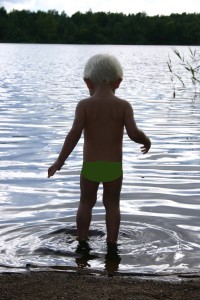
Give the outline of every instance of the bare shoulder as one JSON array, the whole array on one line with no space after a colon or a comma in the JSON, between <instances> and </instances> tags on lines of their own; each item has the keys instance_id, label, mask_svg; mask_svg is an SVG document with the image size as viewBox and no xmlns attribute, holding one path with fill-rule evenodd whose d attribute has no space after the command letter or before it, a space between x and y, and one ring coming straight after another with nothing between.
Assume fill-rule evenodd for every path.
<instances>
[{"instance_id":1,"label":"bare shoulder","mask_svg":"<svg viewBox=\"0 0 200 300\"><path fill-rule=\"evenodd\" d=\"M122 112L131 111L129 112L133 111L131 104L128 101L117 97L115 96L111 98L113 99L108 99L108 103L112 103L116 105L113 105L120 110ZM93 107L97 106L97 104L102 103L106 103L106 101L102 102L98 101L99 102L96 102L94 97L89 97L84 99L83 99L78 102L77 107L78 111L80 108L80 110L90 108L92 104L92 108Z\"/></svg>"},{"instance_id":2,"label":"bare shoulder","mask_svg":"<svg viewBox=\"0 0 200 300\"><path fill-rule=\"evenodd\" d=\"M77 106L82 107L88 103L89 102L89 98L85 98L87 99L83 99L79 100L78 104L77 105Z\"/></svg>"},{"instance_id":3,"label":"bare shoulder","mask_svg":"<svg viewBox=\"0 0 200 300\"><path fill-rule=\"evenodd\" d=\"M129 101L128 101L124 99L120 99L123 103L124 107L128 108L132 107Z\"/></svg>"},{"instance_id":4,"label":"bare shoulder","mask_svg":"<svg viewBox=\"0 0 200 300\"><path fill-rule=\"evenodd\" d=\"M123 99L116 97L116 99L120 105L122 109L126 112L127 111L133 111L132 104L131 106L130 102L124 99Z\"/></svg>"},{"instance_id":5,"label":"bare shoulder","mask_svg":"<svg viewBox=\"0 0 200 300\"><path fill-rule=\"evenodd\" d=\"M77 105L77 109L78 108L82 109L83 107L83 109L88 106L91 102L91 98L86 98L81 100L80 100Z\"/></svg>"},{"instance_id":6,"label":"bare shoulder","mask_svg":"<svg viewBox=\"0 0 200 300\"><path fill-rule=\"evenodd\" d=\"M120 98L114 95L114 97L116 100L117 101L120 103L122 103L120 104L125 106L131 103L128 102L128 101L122 98Z\"/></svg>"}]
</instances>

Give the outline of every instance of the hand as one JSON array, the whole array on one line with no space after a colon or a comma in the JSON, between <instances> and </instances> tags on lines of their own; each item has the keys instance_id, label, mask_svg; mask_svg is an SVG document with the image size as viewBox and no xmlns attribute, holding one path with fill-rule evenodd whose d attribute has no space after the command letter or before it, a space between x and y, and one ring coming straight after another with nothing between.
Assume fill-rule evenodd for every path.
<instances>
[{"instance_id":1,"label":"hand","mask_svg":"<svg viewBox=\"0 0 200 300\"><path fill-rule=\"evenodd\" d=\"M57 160L56 160L52 166L48 169L48 178L49 178L55 174L57 172L55 171L60 171L62 167L64 164L65 163L62 163Z\"/></svg>"},{"instance_id":2,"label":"hand","mask_svg":"<svg viewBox=\"0 0 200 300\"><path fill-rule=\"evenodd\" d=\"M149 138L145 144L144 142L144 144L141 148L141 152L144 154L146 154L149 150L151 147L151 142Z\"/></svg>"}]
</instances>

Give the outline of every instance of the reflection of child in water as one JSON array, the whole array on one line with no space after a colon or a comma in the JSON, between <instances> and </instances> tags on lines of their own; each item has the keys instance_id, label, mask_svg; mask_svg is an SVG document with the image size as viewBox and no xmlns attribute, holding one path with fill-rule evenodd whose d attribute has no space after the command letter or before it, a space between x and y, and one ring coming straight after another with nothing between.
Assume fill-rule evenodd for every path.
<instances>
[{"instance_id":1,"label":"reflection of child in water","mask_svg":"<svg viewBox=\"0 0 200 300\"><path fill-rule=\"evenodd\" d=\"M84 131L83 165L80 177L80 189L81 193L79 207L77 213L77 232L79 240L87 240L92 214L92 209L96 202L98 188L101 181L103 184L103 202L106 211L107 243L117 243L120 221L120 213L119 202L123 176L122 167L122 152L123 132L125 127L129 138L135 142L142 144L141 150L143 154L147 153L151 146L150 140L137 126L134 117L132 108L129 102L115 96L115 91L120 85L123 75L122 67L118 61L114 56L110 55L99 54L90 58L86 64L84 71L84 80L90 92L90 97L81 101L77 105L73 125L66 138L58 158L48 170L48 177L53 176L57 170L61 169L65 161L73 150L80 138L83 130Z\"/></svg>"}]
</instances>

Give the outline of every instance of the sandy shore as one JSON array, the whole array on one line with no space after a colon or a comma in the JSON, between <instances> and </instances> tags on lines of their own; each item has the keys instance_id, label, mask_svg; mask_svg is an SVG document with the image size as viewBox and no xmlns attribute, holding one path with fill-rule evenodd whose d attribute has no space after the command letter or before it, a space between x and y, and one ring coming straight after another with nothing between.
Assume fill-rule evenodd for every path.
<instances>
[{"instance_id":1,"label":"sandy shore","mask_svg":"<svg viewBox=\"0 0 200 300\"><path fill-rule=\"evenodd\" d=\"M122 277L116 276L112 277L100 276L82 275L74 273L71 274L62 272L28 272L30 273L16 274L9 273L4 274L0 274L0 300L46 300L44 299L60 300L64 299L69 300L74 299L91 300L109 300L114 299L119 300L123 299L140 300L165 299L182 300L186 299L191 300L196 300L200 299L200 278L184 279L177 279L177 281L168 281L148 279L141 279L133 277Z\"/></svg>"}]
</instances>

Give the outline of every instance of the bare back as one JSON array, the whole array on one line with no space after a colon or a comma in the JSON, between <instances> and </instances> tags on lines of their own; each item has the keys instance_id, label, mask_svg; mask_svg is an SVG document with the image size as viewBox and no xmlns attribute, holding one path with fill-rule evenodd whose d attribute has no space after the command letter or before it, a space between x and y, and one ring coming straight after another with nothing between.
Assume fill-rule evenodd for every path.
<instances>
[{"instance_id":1,"label":"bare back","mask_svg":"<svg viewBox=\"0 0 200 300\"><path fill-rule=\"evenodd\" d=\"M82 100L77 104L74 121L71 129L65 139L62 149L56 162L48 169L48 177L53 176L57 170L60 170L67 158L73 150L81 136L83 130L84 132L84 141L83 158L84 162L101 161L122 162L122 147L124 126L130 139L135 142L144 145L141 147L141 151L144 155L148 152L151 146L151 141L145 133L138 128L134 118L134 113L131 105L128 101L117 98L113 93L112 90L101 89L105 92L94 93L90 98Z\"/></svg>"},{"instance_id":2,"label":"bare back","mask_svg":"<svg viewBox=\"0 0 200 300\"><path fill-rule=\"evenodd\" d=\"M100 160L111 161L122 161L122 145L124 125L124 101L118 98L113 95L109 96L106 100L105 97L103 100L98 97L92 97L83 101L83 108L85 112L84 137L84 146L83 157L84 161L96 161Z\"/></svg>"}]
</instances>

